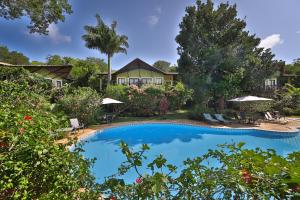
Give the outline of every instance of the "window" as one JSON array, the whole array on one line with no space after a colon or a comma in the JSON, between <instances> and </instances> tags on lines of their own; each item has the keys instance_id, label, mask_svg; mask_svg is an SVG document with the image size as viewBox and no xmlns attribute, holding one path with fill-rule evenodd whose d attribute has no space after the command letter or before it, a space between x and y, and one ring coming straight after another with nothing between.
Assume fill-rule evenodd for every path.
<instances>
[{"instance_id":1,"label":"window","mask_svg":"<svg viewBox=\"0 0 300 200\"><path fill-rule=\"evenodd\" d=\"M132 85L132 84L137 85L139 81L139 78L129 78L129 84Z\"/></svg>"},{"instance_id":2,"label":"window","mask_svg":"<svg viewBox=\"0 0 300 200\"><path fill-rule=\"evenodd\" d=\"M124 78L118 78L118 84L124 85L126 81L126 79Z\"/></svg>"},{"instance_id":3,"label":"window","mask_svg":"<svg viewBox=\"0 0 300 200\"><path fill-rule=\"evenodd\" d=\"M152 78L141 78L141 83L144 84L151 84L152 82Z\"/></svg>"},{"instance_id":4,"label":"window","mask_svg":"<svg viewBox=\"0 0 300 200\"><path fill-rule=\"evenodd\" d=\"M56 83L56 87L61 88L62 86L62 81L61 80L57 80Z\"/></svg>"},{"instance_id":5,"label":"window","mask_svg":"<svg viewBox=\"0 0 300 200\"><path fill-rule=\"evenodd\" d=\"M161 85L163 84L163 79L161 78L156 78L156 84Z\"/></svg>"}]
</instances>

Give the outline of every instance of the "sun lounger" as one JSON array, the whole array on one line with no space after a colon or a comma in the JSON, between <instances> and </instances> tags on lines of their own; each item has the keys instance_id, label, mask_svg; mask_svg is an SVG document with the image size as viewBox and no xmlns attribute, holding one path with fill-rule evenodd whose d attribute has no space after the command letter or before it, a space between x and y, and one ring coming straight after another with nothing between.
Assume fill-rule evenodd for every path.
<instances>
[{"instance_id":1,"label":"sun lounger","mask_svg":"<svg viewBox=\"0 0 300 200\"><path fill-rule=\"evenodd\" d=\"M84 124L80 124L77 118L72 118L74 119L70 119L71 126L74 132L75 130L75 132L80 129L84 129Z\"/></svg>"},{"instance_id":2,"label":"sun lounger","mask_svg":"<svg viewBox=\"0 0 300 200\"><path fill-rule=\"evenodd\" d=\"M223 115L221 114L216 114L214 115L217 120L221 122L229 124L227 123L233 123L231 121L224 119Z\"/></svg>"},{"instance_id":3,"label":"sun lounger","mask_svg":"<svg viewBox=\"0 0 300 200\"><path fill-rule=\"evenodd\" d=\"M213 118L212 117L210 114L206 113L204 113L203 116L205 120L206 121L210 123L218 123L221 122Z\"/></svg>"},{"instance_id":4,"label":"sun lounger","mask_svg":"<svg viewBox=\"0 0 300 200\"><path fill-rule=\"evenodd\" d=\"M270 122L276 122L282 124L286 124L289 122L285 120L283 120L279 119L281 118L278 119L274 118L271 114L270 112L266 112L265 115L266 120Z\"/></svg>"}]
</instances>

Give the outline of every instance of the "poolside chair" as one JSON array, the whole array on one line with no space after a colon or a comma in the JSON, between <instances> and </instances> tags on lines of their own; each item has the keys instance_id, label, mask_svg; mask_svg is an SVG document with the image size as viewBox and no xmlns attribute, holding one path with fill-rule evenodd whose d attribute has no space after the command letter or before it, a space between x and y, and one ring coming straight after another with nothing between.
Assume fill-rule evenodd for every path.
<instances>
[{"instance_id":1,"label":"poolside chair","mask_svg":"<svg viewBox=\"0 0 300 200\"><path fill-rule=\"evenodd\" d=\"M208 113L203 113L203 116L206 122L207 121L209 123L218 123L221 122L215 119Z\"/></svg>"},{"instance_id":2,"label":"poolside chair","mask_svg":"<svg viewBox=\"0 0 300 200\"><path fill-rule=\"evenodd\" d=\"M231 121L224 119L224 118L222 114L216 114L214 115L217 120L223 123L227 124L232 123Z\"/></svg>"},{"instance_id":3,"label":"poolside chair","mask_svg":"<svg viewBox=\"0 0 300 200\"><path fill-rule=\"evenodd\" d=\"M282 121L279 117L278 119L273 117L270 112L266 112L265 115L266 120L270 122L276 122L282 124L287 124L288 122L289 121L283 120Z\"/></svg>"},{"instance_id":4,"label":"poolside chair","mask_svg":"<svg viewBox=\"0 0 300 200\"><path fill-rule=\"evenodd\" d=\"M74 132L75 131L76 133L77 130L82 129L83 131L84 127L84 124L82 124L84 123L80 124L77 118L73 118L71 119L70 120L71 126Z\"/></svg>"}]
</instances>

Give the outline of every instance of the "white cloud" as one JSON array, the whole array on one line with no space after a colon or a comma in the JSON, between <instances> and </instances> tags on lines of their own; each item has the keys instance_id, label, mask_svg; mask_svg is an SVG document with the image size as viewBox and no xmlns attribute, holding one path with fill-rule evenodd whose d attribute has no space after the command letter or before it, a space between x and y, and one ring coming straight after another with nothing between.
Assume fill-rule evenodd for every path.
<instances>
[{"instance_id":1,"label":"white cloud","mask_svg":"<svg viewBox=\"0 0 300 200\"><path fill-rule=\"evenodd\" d=\"M158 17L160 16L153 15L151 16L149 16L147 22L148 20L148 24L153 27L154 26L158 24L156 23L158 23L160 18Z\"/></svg>"},{"instance_id":2,"label":"white cloud","mask_svg":"<svg viewBox=\"0 0 300 200\"><path fill-rule=\"evenodd\" d=\"M158 14L161 14L162 12L162 7L158 6L157 5L156 9L155 9Z\"/></svg>"},{"instance_id":3,"label":"white cloud","mask_svg":"<svg viewBox=\"0 0 300 200\"><path fill-rule=\"evenodd\" d=\"M36 39L48 38L54 42L55 43L63 42L64 43L70 43L72 41L71 36L65 35L62 34L59 29L57 25L55 24L50 24L50 26L48 28L48 35L41 35L37 33L33 33L25 32L25 34Z\"/></svg>"},{"instance_id":4,"label":"white cloud","mask_svg":"<svg viewBox=\"0 0 300 200\"><path fill-rule=\"evenodd\" d=\"M51 40L57 43L60 42L64 42L68 43L71 42L71 38L70 36L61 34L57 25L53 24L51 24L48 29L49 32L48 35Z\"/></svg>"},{"instance_id":5,"label":"white cloud","mask_svg":"<svg viewBox=\"0 0 300 200\"><path fill-rule=\"evenodd\" d=\"M268 49L268 48L272 48L283 43L283 39L282 41L281 36L280 34L273 34L267 37L262 40L261 41L258 47Z\"/></svg>"}]
</instances>

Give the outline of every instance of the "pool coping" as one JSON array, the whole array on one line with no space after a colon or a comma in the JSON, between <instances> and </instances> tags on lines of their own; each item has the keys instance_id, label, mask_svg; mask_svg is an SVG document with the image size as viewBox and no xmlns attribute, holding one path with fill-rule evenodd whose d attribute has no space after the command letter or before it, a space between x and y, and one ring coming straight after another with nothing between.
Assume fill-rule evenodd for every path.
<instances>
[{"instance_id":1,"label":"pool coping","mask_svg":"<svg viewBox=\"0 0 300 200\"><path fill-rule=\"evenodd\" d=\"M132 125L153 124L169 124L188 125L202 127L211 128L224 129L243 130L256 130L263 131L276 134L276 133L287 134L292 134L299 133L299 127L293 127L289 129L291 130L280 130L264 129L260 127L251 126L247 127L233 127L222 125L214 125L196 121L188 120L179 120L181 121L176 120L172 120L160 121L156 120L152 121L142 121L122 122L109 124L99 125L94 128L85 130L81 134L80 132L76 134L75 134L68 137L75 138L79 141L82 141L87 139L88 138L93 136L93 135L98 133L107 129L125 126ZM55 142L65 144L68 142L68 138L64 138Z\"/></svg>"}]
</instances>

